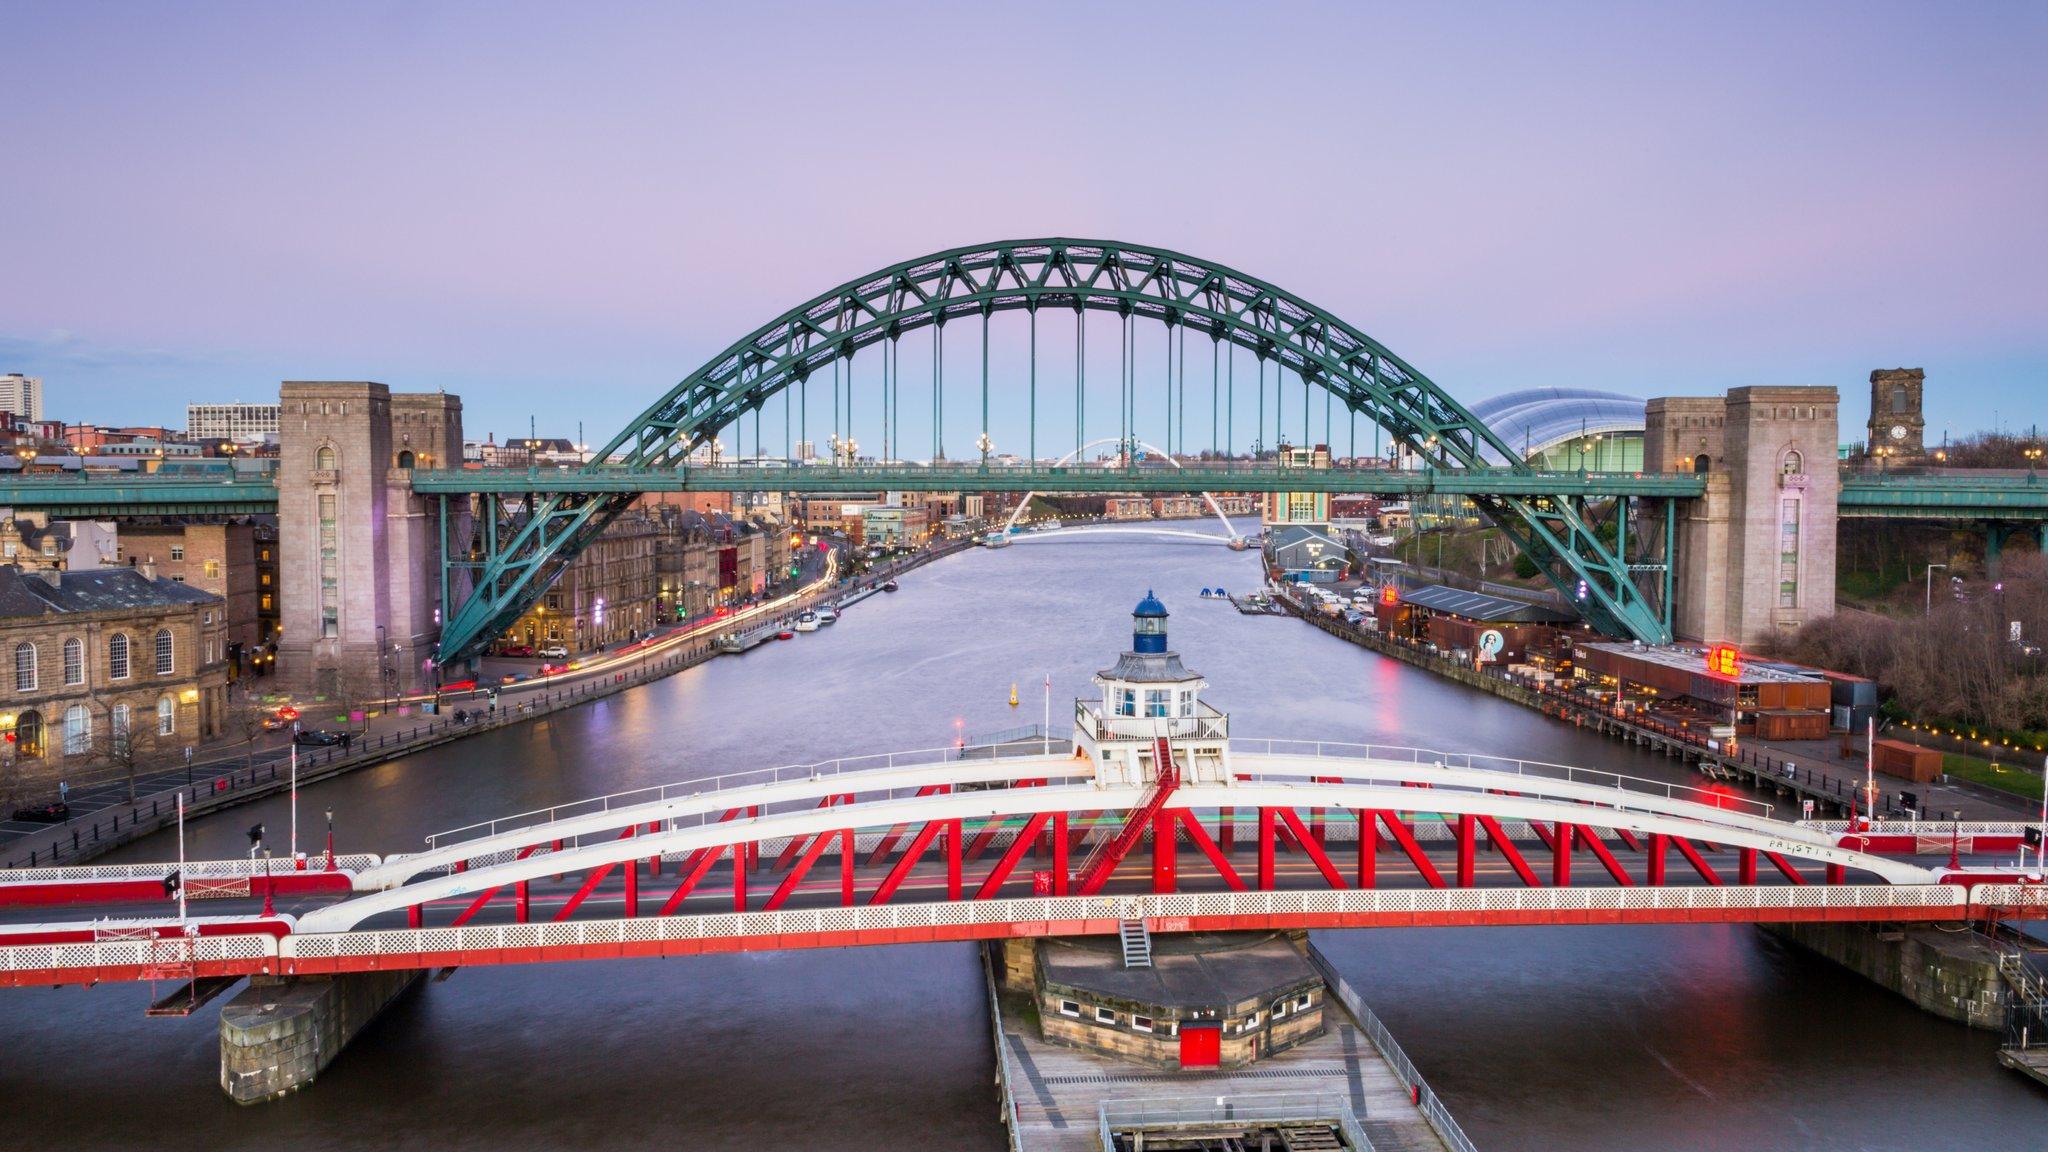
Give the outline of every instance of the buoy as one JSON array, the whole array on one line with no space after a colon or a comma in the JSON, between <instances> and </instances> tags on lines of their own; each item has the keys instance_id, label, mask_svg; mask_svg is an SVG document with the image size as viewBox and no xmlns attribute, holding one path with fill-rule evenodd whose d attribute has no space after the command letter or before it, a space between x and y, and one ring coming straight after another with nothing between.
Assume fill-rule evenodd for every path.
<instances>
[{"instance_id":1,"label":"buoy","mask_svg":"<svg viewBox=\"0 0 2048 1152\"><path fill-rule=\"evenodd\" d=\"M1013 708L1019 705L1017 686L1014 681L1010 691L1009 704Z\"/></svg>"}]
</instances>

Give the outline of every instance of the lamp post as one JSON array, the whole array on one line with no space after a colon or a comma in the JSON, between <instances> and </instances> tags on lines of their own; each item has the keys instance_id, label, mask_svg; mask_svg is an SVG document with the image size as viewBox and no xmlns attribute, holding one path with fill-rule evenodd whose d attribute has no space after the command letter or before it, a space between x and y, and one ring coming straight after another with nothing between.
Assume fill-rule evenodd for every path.
<instances>
[{"instance_id":1,"label":"lamp post","mask_svg":"<svg viewBox=\"0 0 2048 1152\"><path fill-rule=\"evenodd\" d=\"M1947 570L1948 564L1931 564L1926 565L1925 578L1926 587L1925 592L1925 601L1923 611L1924 616L1931 615L1931 574L1934 569L1939 568Z\"/></svg>"}]
</instances>

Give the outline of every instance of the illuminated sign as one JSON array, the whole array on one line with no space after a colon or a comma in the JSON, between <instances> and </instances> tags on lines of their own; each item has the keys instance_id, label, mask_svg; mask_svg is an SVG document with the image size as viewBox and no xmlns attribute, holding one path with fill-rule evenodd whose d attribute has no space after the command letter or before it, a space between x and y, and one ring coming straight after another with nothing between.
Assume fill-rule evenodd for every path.
<instances>
[{"instance_id":1,"label":"illuminated sign","mask_svg":"<svg viewBox=\"0 0 2048 1152\"><path fill-rule=\"evenodd\" d=\"M1390 584L1382 587L1380 594L1380 601L1383 605L1392 606L1397 604L1399 600L1398 588Z\"/></svg>"},{"instance_id":2,"label":"illuminated sign","mask_svg":"<svg viewBox=\"0 0 2048 1152\"><path fill-rule=\"evenodd\" d=\"M1715 644L1709 648L1706 654L1707 670L1712 674L1730 677L1738 677L1740 668L1740 658L1738 650L1733 644Z\"/></svg>"}]
</instances>

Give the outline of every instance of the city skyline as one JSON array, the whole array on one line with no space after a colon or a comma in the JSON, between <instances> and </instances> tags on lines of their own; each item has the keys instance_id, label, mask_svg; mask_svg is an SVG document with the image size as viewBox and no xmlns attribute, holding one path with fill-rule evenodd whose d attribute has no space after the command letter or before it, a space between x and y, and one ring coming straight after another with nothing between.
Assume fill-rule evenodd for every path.
<instances>
[{"instance_id":1,"label":"city skyline","mask_svg":"<svg viewBox=\"0 0 2048 1152\"><path fill-rule=\"evenodd\" d=\"M1301 7L1277 22L1214 6L1161 22L1156 8L1056 8L1030 16L894 7L869 15L800 5L761 14L613 10L589 22L540 9L428 10L138 12L114 27L65 9L15 9L0 24L23 49L0 128L26 160L3 190L16 275L0 284L0 369L43 377L50 415L78 422L177 424L185 404L268 400L282 379L377 379L404 390L461 392L475 433L565 432L568 394L594 447L717 351L809 294L922 252L1034 234L1124 239L1216 260L1300 294L1376 337L1467 403L1523 387L1580 385L1640 395L1703 394L1742 384L1831 384L1842 391L1845 432L1861 424L1870 369L1925 367L1930 436L2029 426L2048 374L2048 290L2028 271L2048 255L2044 98L2027 71L2048 38L2048 19L2024 6L1986 7L1964 21L1918 6L1657 12L1596 8L1401 13ZM1030 43L1081 44L1128 69L1057 64L1037 100L930 96L928 62L993 57ZM1184 99L1140 78L1149 59L1190 78ZM1017 416L1000 402L991 428L1000 450L1019 447ZM833 93L865 92L876 127L834 110ZM1303 58L1302 35L1362 49ZM1105 94L1143 98L1129 116L1100 115ZM994 366L999 392L1022 377L1014 356ZM1208 75L1232 75L1225 99L1199 94ZM963 422L946 433L957 456L976 431ZM1044 76L1020 55L1013 76Z\"/></svg>"}]
</instances>

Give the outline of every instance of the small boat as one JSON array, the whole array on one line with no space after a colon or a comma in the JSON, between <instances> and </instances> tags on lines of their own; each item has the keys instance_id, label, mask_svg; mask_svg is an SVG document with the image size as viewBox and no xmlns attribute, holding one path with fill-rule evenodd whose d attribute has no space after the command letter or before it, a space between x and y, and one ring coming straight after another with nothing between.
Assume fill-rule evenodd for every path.
<instances>
[{"instance_id":1,"label":"small boat","mask_svg":"<svg viewBox=\"0 0 2048 1152\"><path fill-rule=\"evenodd\" d=\"M1038 531L1059 531L1062 527L1062 523L1058 518L1053 518L1041 522L1038 527Z\"/></svg>"},{"instance_id":2,"label":"small boat","mask_svg":"<svg viewBox=\"0 0 2048 1152\"><path fill-rule=\"evenodd\" d=\"M888 593L893 593L899 590L899 584L892 579L885 582L881 587L883 592Z\"/></svg>"},{"instance_id":3,"label":"small boat","mask_svg":"<svg viewBox=\"0 0 2048 1152\"><path fill-rule=\"evenodd\" d=\"M794 630L798 632L815 632L820 626L819 616L813 611L806 611L798 615L793 626Z\"/></svg>"},{"instance_id":4,"label":"small boat","mask_svg":"<svg viewBox=\"0 0 2048 1152\"><path fill-rule=\"evenodd\" d=\"M1002 548L1010 546L1012 542L1007 533L992 533L983 537L980 542L981 546L988 548Z\"/></svg>"},{"instance_id":5,"label":"small boat","mask_svg":"<svg viewBox=\"0 0 2048 1152\"><path fill-rule=\"evenodd\" d=\"M776 633L776 640L790 640L794 638L795 633L787 628Z\"/></svg>"},{"instance_id":6,"label":"small boat","mask_svg":"<svg viewBox=\"0 0 2048 1152\"><path fill-rule=\"evenodd\" d=\"M835 623L839 618L839 612L833 607L825 606L817 609L815 614L819 625L829 625Z\"/></svg>"}]
</instances>

